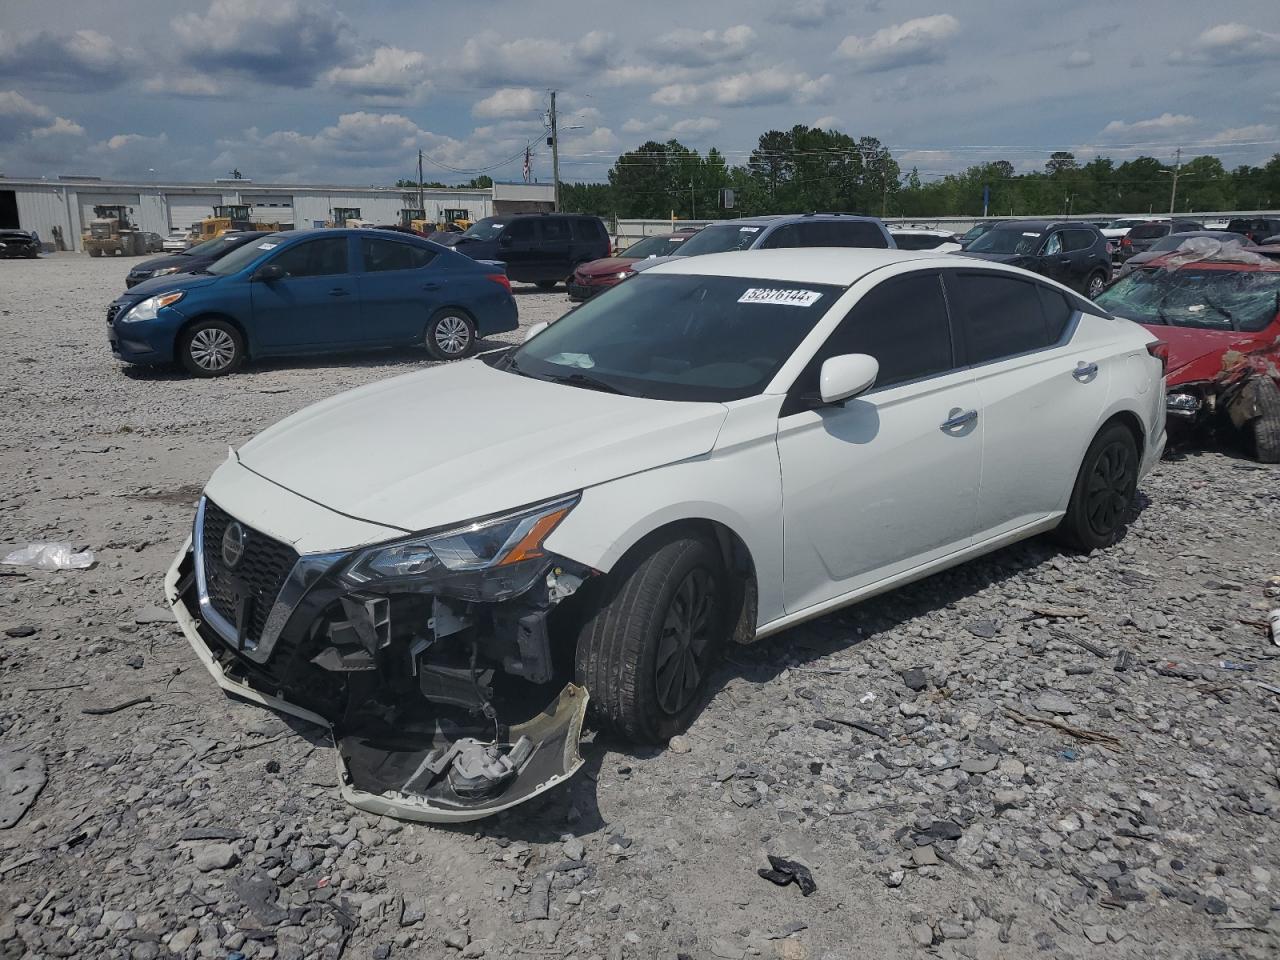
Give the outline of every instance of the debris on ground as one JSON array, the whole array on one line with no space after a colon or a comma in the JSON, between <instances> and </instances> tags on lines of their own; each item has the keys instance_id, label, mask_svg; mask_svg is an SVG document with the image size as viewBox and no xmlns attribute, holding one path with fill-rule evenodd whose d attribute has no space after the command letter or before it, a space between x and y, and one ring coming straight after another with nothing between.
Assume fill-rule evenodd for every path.
<instances>
[{"instance_id":1,"label":"debris on ground","mask_svg":"<svg viewBox=\"0 0 1280 960\"><path fill-rule=\"evenodd\" d=\"M76 551L69 543L55 542L33 542L0 558L0 564L23 567L31 567L46 570L87 569L94 564L94 554L92 550Z\"/></svg>"},{"instance_id":2,"label":"debris on ground","mask_svg":"<svg viewBox=\"0 0 1280 960\"><path fill-rule=\"evenodd\" d=\"M759 876L779 886L785 886L795 882L804 897L812 895L818 888L809 868L797 861L771 855L767 855L772 868L760 868L757 872Z\"/></svg>"},{"instance_id":3,"label":"debris on ground","mask_svg":"<svg viewBox=\"0 0 1280 960\"><path fill-rule=\"evenodd\" d=\"M34 803L47 781L45 761L38 755L9 748L0 748L0 830L14 827Z\"/></svg>"}]
</instances>

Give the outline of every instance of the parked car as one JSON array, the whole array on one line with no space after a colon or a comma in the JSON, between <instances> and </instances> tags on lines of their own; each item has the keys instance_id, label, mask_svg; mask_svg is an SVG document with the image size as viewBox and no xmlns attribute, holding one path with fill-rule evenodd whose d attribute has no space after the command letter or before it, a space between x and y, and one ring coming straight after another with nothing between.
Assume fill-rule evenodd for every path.
<instances>
[{"instance_id":1,"label":"parked car","mask_svg":"<svg viewBox=\"0 0 1280 960\"><path fill-rule=\"evenodd\" d=\"M988 220L984 220L976 223L964 233L960 235L959 240L962 247L966 247L974 240L981 236L993 228L1000 221Z\"/></svg>"},{"instance_id":2,"label":"parked car","mask_svg":"<svg viewBox=\"0 0 1280 960\"><path fill-rule=\"evenodd\" d=\"M663 258L674 255L680 250L682 244L695 234L688 230L643 238L628 247L616 256L608 257L581 265L575 271L568 285L568 294L571 300L583 301L634 274L634 263L651 258Z\"/></svg>"},{"instance_id":3,"label":"parked car","mask_svg":"<svg viewBox=\"0 0 1280 960\"><path fill-rule=\"evenodd\" d=\"M517 311L502 265L476 261L426 240L396 233L362 229L328 228L269 234L208 264L201 273L162 277L139 284L108 306L109 343L116 358L135 364L181 363L194 376L205 377L231 374L250 358L424 344L434 359L459 359L473 352L480 337L517 328Z\"/></svg>"},{"instance_id":4,"label":"parked car","mask_svg":"<svg viewBox=\"0 0 1280 960\"><path fill-rule=\"evenodd\" d=\"M632 267L635 272L646 271L675 258L752 249L774 249L804 247L836 247L893 249L895 245L889 231L879 219L859 215L810 213L809 214L764 216L723 221L706 226L682 245L679 251L669 256L643 260Z\"/></svg>"},{"instance_id":5,"label":"parked car","mask_svg":"<svg viewBox=\"0 0 1280 960\"><path fill-rule=\"evenodd\" d=\"M692 722L720 653L1032 535L1052 531L1080 550L1108 546L1122 535L1137 484L1163 451L1162 370L1154 337L1053 282L990 262L889 250L803 249L707 255L669 261L593 298L494 363L455 363L363 387L299 412L234 451L206 484L193 528L164 581L167 600L197 656L227 693L333 727L348 801L371 811L425 821L469 820L512 807L570 777L582 764L577 744L589 696L601 721L635 742L662 743Z\"/></svg>"},{"instance_id":6,"label":"parked car","mask_svg":"<svg viewBox=\"0 0 1280 960\"><path fill-rule=\"evenodd\" d=\"M31 232L15 229L0 229L0 258L38 258L41 252L41 245L37 237Z\"/></svg>"},{"instance_id":7,"label":"parked car","mask_svg":"<svg viewBox=\"0 0 1280 960\"><path fill-rule=\"evenodd\" d=\"M1139 267L1176 250L1189 240L1198 239L1209 239L1224 243L1234 242L1247 244L1247 239L1237 234L1220 231L1197 230L1167 235L1153 242L1149 248L1124 260L1120 266L1116 278L1122 277Z\"/></svg>"},{"instance_id":8,"label":"parked car","mask_svg":"<svg viewBox=\"0 0 1280 960\"><path fill-rule=\"evenodd\" d=\"M169 234L162 240L162 250L166 252L179 252L187 249L191 244L191 239L189 235L186 231L178 230L171 230Z\"/></svg>"},{"instance_id":9,"label":"parked car","mask_svg":"<svg viewBox=\"0 0 1280 960\"><path fill-rule=\"evenodd\" d=\"M131 268L125 279L126 287L131 288L148 280L179 273L197 273L233 250L253 241L269 235L266 231L227 232L220 236L196 245L179 253L143 261Z\"/></svg>"},{"instance_id":10,"label":"parked car","mask_svg":"<svg viewBox=\"0 0 1280 960\"><path fill-rule=\"evenodd\" d=\"M1147 251L1160 239L1176 234L1203 231L1203 225L1196 221L1176 219L1170 220L1152 221L1133 227L1121 238L1117 255L1122 262L1133 256Z\"/></svg>"},{"instance_id":11,"label":"parked car","mask_svg":"<svg viewBox=\"0 0 1280 960\"><path fill-rule=\"evenodd\" d=\"M1276 371L1280 356L1280 263L1234 243L1206 251L1201 260L1175 262L1173 253L1156 258L1122 278L1098 298L1098 304L1118 316L1140 323L1167 345L1166 405L1171 433L1182 440L1197 432L1229 431L1240 435L1258 461L1280 463L1280 392Z\"/></svg>"},{"instance_id":12,"label":"parked car","mask_svg":"<svg viewBox=\"0 0 1280 960\"><path fill-rule=\"evenodd\" d=\"M1253 244L1259 244L1268 237L1280 233L1280 217L1247 217L1243 218L1234 218L1229 221L1225 230L1246 236Z\"/></svg>"},{"instance_id":13,"label":"parked car","mask_svg":"<svg viewBox=\"0 0 1280 960\"><path fill-rule=\"evenodd\" d=\"M159 234L152 232L146 232L143 234L145 250L146 253L163 252L163 239Z\"/></svg>"},{"instance_id":14,"label":"parked car","mask_svg":"<svg viewBox=\"0 0 1280 960\"><path fill-rule=\"evenodd\" d=\"M1132 228L1163 219L1169 219L1154 214L1146 217L1125 217L1112 220L1107 226L1100 228L1100 232L1109 241L1109 249L1113 257L1119 257L1122 240Z\"/></svg>"},{"instance_id":15,"label":"parked car","mask_svg":"<svg viewBox=\"0 0 1280 960\"><path fill-rule=\"evenodd\" d=\"M600 217L572 214L549 214L543 213L484 218L459 234L434 234L432 239L478 260L497 260L506 264L507 274L511 280L535 283L543 289L552 289L561 281L568 282L579 265L609 256L610 238Z\"/></svg>"},{"instance_id":16,"label":"parked car","mask_svg":"<svg viewBox=\"0 0 1280 960\"><path fill-rule=\"evenodd\" d=\"M950 253L962 249L962 245L954 234L947 231L922 228L890 228L890 233L897 248L905 250L929 250L939 253Z\"/></svg>"},{"instance_id":17,"label":"parked car","mask_svg":"<svg viewBox=\"0 0 1280 960\"><path fill-rule=\"evenodd\" d=\"M1092 298L1103 291L1111 276L1111 260L1106 241L1098 229L1083 221L1018 220L1002 222L969 244L959 255L983 259L1020 267L1051 278Z\"/></svg>"}]
</instances>

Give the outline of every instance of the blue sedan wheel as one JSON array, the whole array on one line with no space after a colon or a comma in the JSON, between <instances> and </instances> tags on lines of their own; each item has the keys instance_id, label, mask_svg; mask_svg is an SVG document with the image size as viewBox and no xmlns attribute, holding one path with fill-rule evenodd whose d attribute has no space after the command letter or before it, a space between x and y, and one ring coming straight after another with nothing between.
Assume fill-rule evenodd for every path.
<instances>
[{"instance_id":1,"label":"blue sedan wheel","mask_svg":"<svg viewBox=\"0 0 1280 960\"><path fill-rule=\"evenodd\" d=\"M244 357L243 340L239 332L233 325L221 320L207 320L198 322L185 330L179 340L179 358L188 372L197 377L211 377L225 375L233 372L242 365Z\"/></svg>"},{"instance_id":2,"label":"blue sedan wheel","mask_svg":"<svg viewBox=\"0 0 1280 960\"><path fill-rule=\"evenodd\" d=\"M476 344L475 327L470 318L460 311L452 309L445 309L436 314L427 325L425 344L429 353L437 360L453 360L467 357L474 351Z\"/></svg>"}]
</instances>

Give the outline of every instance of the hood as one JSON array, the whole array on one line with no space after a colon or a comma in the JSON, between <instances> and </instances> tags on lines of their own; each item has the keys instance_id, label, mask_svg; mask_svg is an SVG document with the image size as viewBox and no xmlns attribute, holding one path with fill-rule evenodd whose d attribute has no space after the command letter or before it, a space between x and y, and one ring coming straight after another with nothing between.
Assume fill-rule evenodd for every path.
<instances>
[{"instance_id":1,"label":"hood","mask_svg":"<svg viewBox=\"0 0 1280 960\"><path fill-rule=\"evenodd\" d=\"M727 411L722 404L659 401L615 395L516 376L474 360L452 363L362 387L308 407L258 435L238 450L239 462L254 472L312 501L353 517L412 531L461 522L535 502L706 453L712 449Z\"/></svg>"},{"instance_id":2,"label":"hood","mask_svg":"<svg viewBox=\"0 0 1280 960\"><path fill-rule=\"evenodd\" d=\"M618 273L630 267L637 262L637 258L617 257L611 257L589 262L578 267L577 272L589 277L599 277Z\"/></svg>"},{"instance_id":3,"label":"hood","mask_svg":"<svg viewBox=\"0 0 1280 960\"><path fill-rule=\"evenodd\" d=\"M976 259L980 259L1018 267L1027 267L1038 259L1034 255L974 252L967 250L960 251L960 255Z\"/></svg>"},{"instance_id":4,"label":"hood","mask_svg":"<svg viewBox=\"0 0 1280 960\"><path fill-rule=\"evenodd\" d=\"M1259 333L1215 330L1159 324L1142 324L1143 328L1169 345L1168 370L1166 380L1169 387L1192 382L1212 380L1222 369L1222 357L1229 350L1248 352L1266 343L1266 337Z\"/></svg>"},{"instance_id":5,"label":"hood","mask_svg":"<svg viewBox=\"0 0 1280 960\"><path fill-rule=\"evenodd\" d=\"M183 268L195 266L205 261L190 256L171 254L160 257L157 257L142 261L132 266L129 274L145 273L172 266Z\"/></svg>"},{"instance_id":6,"label":"hood","mask_svg":"<svg viewBox=\"0 0 1280 960\"><path fill-rule=\"evenodd\" d=\"M662 257L652 257L632 262L632 270L637 273L642 272L656 266L667 263L688 256L684 254L676 254Z\"/></svg>"},{"instance_id":7,"label":"hood","mask_svg":"<svg viewBox=\"0 0 1280 960\"><path fill-rule=\"evenodd\" d=\"M178 290L188 290L207 286L223 278L208 274L199 274L177 273L143 281L128 290L120 299L134 301L160 293ZM200 264L192 264L194 268Z\"/></svg>"}]
</instances>

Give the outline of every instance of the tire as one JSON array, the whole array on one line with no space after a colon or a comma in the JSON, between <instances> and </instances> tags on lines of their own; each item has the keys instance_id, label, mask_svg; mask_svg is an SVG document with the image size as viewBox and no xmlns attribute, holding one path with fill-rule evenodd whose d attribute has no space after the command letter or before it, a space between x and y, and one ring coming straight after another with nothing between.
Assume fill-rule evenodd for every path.
<instances>
[{"instance_id":1,"label":"tire","mask_svg":"<svg viewBox=\"0 0 1280 960\"><path fill-rule=\"evenodd\" d=\"M604 580L580 630L576 653L576 678L589 692L596 715L606 725L633 742L662 743L687 728L701 706L708 678L728 634L726 606L728 594L719 548L704 539L678 536L655 543L651 549L621 564Z\"/></svg>"},{"instance_id":2,"label":"tire","mask_svg":"<svg viewBox=\"0 0 1280 960\"><path fill-rule=\"evenodd\" d=\"M1262 411L1260 415L1247 425L1255 458L1261 463L1280 463L1280 388L1271 379L1259 381L1257 391L1257 399Z\"/></svg>"},{"instance_id":3,"label":"tire","mask_svg":"<svg viewBox=\"0 0 1280 960\"><path fill-rule=\"evenodd\" d=\"M1091 300L1095 298L1102 293L1106 286L1106 275L1101 271L1096 271L1087 278L1084 289L1084 295Z\"/></svg>"},{"instance_id":4,"label":"tire","mask_svg":"<svg viewBox=\"0 0 1280 960\"><path fill-rule=\"evenodd\" d=\"M90 254L92 258L97 258L102 256L102 251L98 248L95 247L90 249Z\"/></svg>"},{"instance_id":5,"label":"tire","mask_svg":"<svg viewBox=\"0 0 1280 960\"><path fill-rule=\"evenodd\" d=\"M550 291L554 290L560 281L554 280L543 280L541 281L537 281L535 285L539 290Z\"/></svg>"},{"instance_id":6,"label":"tire","mask_svg":"<svg viewBox=\"0 0 1280 960\"><path fill-rule=\"evenodd\" d=\"M195 377L205 378L228 375L239 369L244 362L245 350L243 338L238 329L227 321L210 319L196 322L183 331L178 341L178 358L186 370Z\"/></svg>"},{"instance_id":7,"label":"tire","mask_svg":"<svg viewBox=\"0 0 1280 960\"><path fill-rule=\"evenodd\" d=\"M1066 513L1057 531L1058 538L1068 545L1085 552L1110 546L1123 535L1126 518L1136 493L1138 471L1140 464L1138 448L1131 431L1120 423L1111 423L1102 429L1092 442L1086 452L1073 489Z\"/></svg>"},{"instance_id":8,"label":"tire","mask_svg":"<svg viewBox=\"0 0 1280 960\"><path fill-rule=\"evenodd\" d=\"M475 351L477 338L475 326L471 318L461 311L453 308L446 308L434 315L427 325L424 340L427 350L434 359L444 361L461 359L469 356Z\"/></svg>"}]
</instances>

